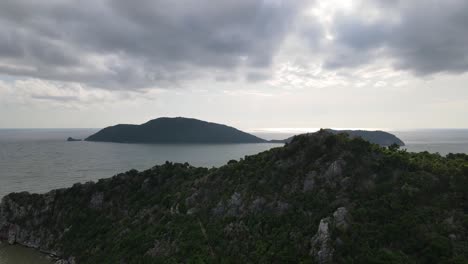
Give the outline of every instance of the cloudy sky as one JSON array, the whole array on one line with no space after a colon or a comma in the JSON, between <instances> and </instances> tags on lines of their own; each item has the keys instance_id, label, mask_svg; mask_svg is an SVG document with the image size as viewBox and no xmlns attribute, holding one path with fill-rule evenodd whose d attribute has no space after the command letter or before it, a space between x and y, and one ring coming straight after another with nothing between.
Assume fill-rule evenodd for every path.
<instances>
[{"instance_id":1,"label":"cloudy sky","mask_svg":"<svg viewBox=\"0 0 468 264\"><path fill-rule=\"evenodd\" d=\"M118 123L141 123L160 116L186 116L232 125L249 131L270 128L308 128L327 127L350 128L468 128L468 0L430 0L296 0L133 0L1 0L0 7L0 128L102 127Z\"/></svg>"}]
</instances>

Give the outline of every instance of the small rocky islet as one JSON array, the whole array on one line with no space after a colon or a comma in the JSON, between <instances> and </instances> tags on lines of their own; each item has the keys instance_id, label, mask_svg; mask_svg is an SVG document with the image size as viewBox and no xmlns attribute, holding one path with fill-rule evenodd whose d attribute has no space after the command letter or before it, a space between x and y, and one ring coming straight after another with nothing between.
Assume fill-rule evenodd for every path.
<instances>
[{"instance_id":1,"label":"small rocky islet","mask_svg":"<svg viewBox=\"0 0 468 264\"><path fill-rule=\"evenodd\" d=\"M72 137L68 137L67 140L69 142L75 142L82 141L82 139L77 139Z\"/></svg>"}]
</instances>

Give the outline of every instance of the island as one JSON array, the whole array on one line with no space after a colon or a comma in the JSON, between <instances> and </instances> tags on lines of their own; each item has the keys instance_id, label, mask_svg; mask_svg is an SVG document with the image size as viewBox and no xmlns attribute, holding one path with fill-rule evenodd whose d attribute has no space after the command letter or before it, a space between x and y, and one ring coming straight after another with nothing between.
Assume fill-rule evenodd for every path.
<instances>
[{"instance_id":1,"label":"island","mask_svg":"<svg viewBox=\"0 0 468 264\"><path fill-rule=\"evenodd\" d=\"M69 142L73 142L82 141L82 139L76 139L72 137L68 137L67 140Z\"/></svg>"},{"instance_id":2,"label":"island","mask_svg":"<svg viewBox=\"0 0 468 264\"><path fill-rule=\"evenodd\" d=\"M208 122L191 118L178 117L174 118L162 117L150 121L140 125L121 124L113 126L107 127L101 130L85 139L87 141L113 142L120 143L265 143L265 140L232 127L220 124Z\"/></svg>"},{"instance_id":3,"label":"island","mask_svg":"<svg viewBox=\"0 0 468 264\"><path fill-rule=\"evenodd\" d=\"M450 154L444 157L438 154L407 152L396 147L386 148L346 134L322 130L316 133L296 136L288 144L214 168L194 167L188 164L167 162L144 171L131 170L97 182L77 183L69 188L54 190L44 194L14 193L5 196L0 204L0 241L28 246L58 256L60 264L128 263L316 263L320 264L349 263L380 263L384 264L405 263L423 264L430 263L468 263L468 215L467 208L468 186L468 154Z\"/></svg>"},{"instance_id":4,"label":"island","mask_svg":"<svg viewBox=\"0 0 468 264\"><path fill-rule=\"evenodd\" d=\"M140 125L123 124L107 127L101 130L85 139L87 141L103 142L126 143L287 143L292 141L293 137L281 140L266 140L226 125L209 122L191 118L179 117L172 118L166 117L154 119ZM404 142L393 134L382 131L348 130L340 130L324 129L334 134L346 133L352 137L360 137L372 143L382 146L389 146L395 144L399 146L405 146Z\"/></svg>"},{"instance_id":5,"label":"island","mask_svg":"<svg viewBox=\"0 0 468 264\"><path fill-rule=\"evenodd\" d=\"M339 134L343 133L348 135L351 137L359 137L370 142L370 143L377 144L381 146L389 146L394 145L401 146L405 146L404 142L396 136L388 132L377 130L378 131L356 130L343 130L323 129L334 134ZM270 140L271 143L287 143L293 141L294 136L286 139L280 140Z\"/></svg>"}]
</instances>

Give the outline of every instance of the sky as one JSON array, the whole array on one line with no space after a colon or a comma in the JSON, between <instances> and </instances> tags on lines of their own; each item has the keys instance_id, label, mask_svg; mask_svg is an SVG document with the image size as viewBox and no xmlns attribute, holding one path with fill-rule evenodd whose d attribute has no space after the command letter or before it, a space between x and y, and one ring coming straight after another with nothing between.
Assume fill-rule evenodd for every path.
<instances>
[{"instance_id":1,"label":"sky","mask_svg":"<svg viewBox=\"0 0 468 264\"><path fill-rule=\"evenodd\" d=\"M119 123L138 124L159 117L190 117L226 124L249 131L260 130L278 131L320 127L401 129L424 128L468 128L468 0L435 1L431 0L187 0L42 0L1 0L0 8L0 128L99 128Z\"/></svg>"}]
</instances>

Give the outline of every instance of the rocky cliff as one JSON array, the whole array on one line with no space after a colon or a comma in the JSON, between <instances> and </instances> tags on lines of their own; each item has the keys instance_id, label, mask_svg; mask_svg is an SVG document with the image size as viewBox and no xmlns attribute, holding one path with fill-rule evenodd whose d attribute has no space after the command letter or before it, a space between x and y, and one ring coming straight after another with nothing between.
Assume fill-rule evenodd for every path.
<instances>
[{"instance_id":1,"label":"rocky cliff","mask_svg":"<svg viewBox=\"0 0 468 264\"><path fill-rule=\"evenodd\" d=\"M464 263L468 260L468 156L460 154L444 156L426 153L414 154L392 148L383 148L360 139L321 131L314 134L298 136L289 144L212 169L192 167L188 164L176 164L168 163L140 172L134 170L92 183L76 184L70 188L57 190L44 194L15 193L4 197L0 205L0 240L17 243L62 256L62 263L235 263L243 262L264 263Z\"/></svg>"}]
</instances>

